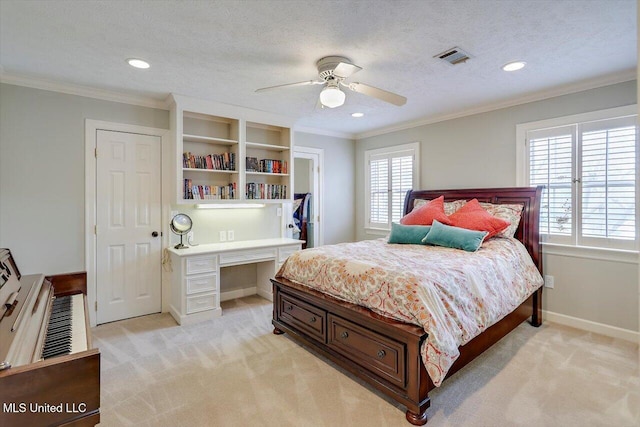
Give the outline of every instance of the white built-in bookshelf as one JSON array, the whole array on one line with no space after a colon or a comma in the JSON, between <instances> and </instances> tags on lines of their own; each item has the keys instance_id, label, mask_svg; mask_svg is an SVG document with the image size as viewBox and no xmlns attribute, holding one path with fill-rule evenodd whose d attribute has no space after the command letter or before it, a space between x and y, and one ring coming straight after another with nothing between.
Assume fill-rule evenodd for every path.
<instances>
[{"instance_id":1,"label":"white built-in bookshelf","mask_svg":"<svg viewBox=\"0 0 640 427\"><path fill-rule=\"evenodd\" d=\"M267 125L251 122L246 122L245 161L246 193L247 199L290 199L292 190L289 169L292 165L291 158L291 132L289 128Z\"/></svg>"},{"instance_id":2,"label":"white built-in bookshelf","mask_svg":"<svg viewBox=\"0 0 640 427\"><path fill-rule=\"evenodd\" d=\"M171 125L175 138L176 168L176 203L181 204L193 203L202 204L249 202L272 203L290 202L293 194L292 179L292 130L286 121L267 113L230 106L226 106L176 95L170 97L171 105Z\"/></svg>"}]
</instances>

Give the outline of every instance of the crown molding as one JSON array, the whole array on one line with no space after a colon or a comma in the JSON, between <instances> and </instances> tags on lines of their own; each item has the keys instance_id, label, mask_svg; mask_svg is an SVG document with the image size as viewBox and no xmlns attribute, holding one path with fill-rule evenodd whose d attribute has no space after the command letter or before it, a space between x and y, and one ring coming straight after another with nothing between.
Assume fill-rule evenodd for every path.
<instances>
[{"instance_id":1,"label":"crown molding","mask_svg":"<svg viewBox=\"0 0 640 427\"><path fill-rule=\"evenodd\" d=\"M293 130L296 132L326 136L347 139L351 140L355 140L356 135L352 133L343 132L307 127L296 126Z\"/></svg>"},{"instance_id":2,"label":"crown molding","mask_svg":"<svg viewBox=\"0 0 640 427\"><path fill-rule=\"evenodd\" d=\"M405 122L360 133L351 133L307 127L294 127L294 131L306 133L354 140L358 140L435 123L487 112L569 94L637 79L637 69L632 69L606 76L587 80L533 93L520 97L492 103L455 112L435 115L412 121ZM15 85L50 91L151 108L166 110L170 109L169 97L161 99L127 94L120 92L67 83L62 83L40 78L21 76L5 72L0 67L0 83Z\"/></svg>"},{"instance_id":3,"label":"crown molding","mask_svg":"<svg viewBox=\"0 0 640 427\"><path fill-rule=\"evenodd\" d=\"M524 96L502 101L499 101L450 113L440 114L412 121L405 122L374 130L355 134L355 139L358 140L435 123L459 118L501 109L579 92L637 79L637 69L631 69L602 77L586 80L528 94Z\"/></svg>"},{"instance_id":4,"label":"crown molding","mask_svg":"<svg viewBox=\"0 0 640 427\"><path fill-rule=\"evenodd\" d=\"M44 79L16 75L0 71L0 83L20 86L74 95L98 99L101 100L128 104L157 109L168 110L165 104L165 100L141 96L127 94L120 92L67 83L62 83Z\"/></svg>"}]
</instances>

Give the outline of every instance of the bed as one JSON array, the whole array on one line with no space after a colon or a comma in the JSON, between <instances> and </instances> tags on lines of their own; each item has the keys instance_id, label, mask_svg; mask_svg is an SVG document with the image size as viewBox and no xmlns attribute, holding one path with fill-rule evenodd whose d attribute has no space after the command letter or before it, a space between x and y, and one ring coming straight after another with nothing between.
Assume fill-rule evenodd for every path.
<instances>
[{"instance_id":1,"label":"bed","mask_svg":"<svg viewBox=\"0 0 640 427\"><path fill-rule=\"evenodd\" d=\"M505 313L498 313L497 319L489 319L480 333L466 337L459 333L462 344L453 349L440 328L424 326L434 323L416 321L412 307L389 306L385 301L379 310L375 304L369 308L350 302L348 297L328 295L327 289L313 289L311 284L286 278L288 260L273 281L273 322L275 334L286 333L303 345L322 355L406 407L406 419L413 425L424 425L427 421L426 409L430 406L429 391L456 372L528 318L534 327L542 323L542 287L539 279L534 286L527 284L523 303L519 301ZM503 188L409 191L405 197L404 214L411 212L418 201L435 199L443 195L445 202L476 199L480 202L496 205L522 205L522 214L513 239L498 238L487 247L507 244L521 248L507 251L520 251L531 256L526 260L539 278L542 272L542 260L539 242L539 212L542 187L525 187L521 188ZM404 245L407 251L380 256L386 242L376 241L369 243L357 242L351 245L369 245L369 249L353 246L351 252L369 250L371 254L378 254L380 268L384 268L383 258L409 258L425 248L414 245ZM441 341L445 343L445 351L439 352L437 344ZM412 276L410 270L407 281L409 287L417 275ZM397 245L386 244L390 251L398 251ZM344 245L335 251L348 251ZM484 246L487 242L476 254L485 253Z\"/></svg>"}]
</instances>

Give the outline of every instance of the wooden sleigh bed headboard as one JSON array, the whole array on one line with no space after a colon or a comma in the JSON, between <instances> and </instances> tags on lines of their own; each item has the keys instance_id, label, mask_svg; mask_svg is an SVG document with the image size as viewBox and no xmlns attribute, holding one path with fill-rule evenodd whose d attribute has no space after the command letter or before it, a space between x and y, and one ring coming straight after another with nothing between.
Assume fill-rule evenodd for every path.
<instances>
[{"instance_id":1,"label":"wooden sleigh bed headboard","mask_svg":"<svg viewBox=\"0 0 640 427\"><path fill-rule=\"evenodd\" d=\"M468 189L434 190L409 190L405 196L404 211L405 215L413 209L415 200L423 199L430 200L443 195L446 202L457 200L470 200L475 198L480 202L484 202L496 204L523 204L523 211L520 223L516 232L515 237L524 244L538 269L542 273L542 265L541 246L539 240L539 205L543 186L536 187L519 187L497 188Z\"/></svg>"},{"instance_id":2,"label":"wooden sleigh bed headboard","mask_svg":"<svg viewBox=\"0 0 640 427\"><path fill-rule=\"evenodd\" d=\"M275 334L288 334L303 345L317 352L406 407L406 419L413 425L424 425L427 421L426 409L430 406L429 391L435 387L428 375L420 355L420 347L428 335L421 327L393 320L375 313L366 308L343 301L282 277L273 278L273 322ZM443 195L446 202L476 199L480 202L499 204L523 204L521 219L515 236L524 245L538 269L542 274L542 260L539 239L539 215L542 187L500 188L438 190L409 190L405 198L404 213L410 213L417 199L431 200ZM460 355L447 374L448 378L527 319L536 327L542 323L542 288L539 288L523 303L496 323L464 345L459 347ZM360 343L354 351L347 351L336 343L349 336L357 337Z\"/></svg>"}]
</instances>

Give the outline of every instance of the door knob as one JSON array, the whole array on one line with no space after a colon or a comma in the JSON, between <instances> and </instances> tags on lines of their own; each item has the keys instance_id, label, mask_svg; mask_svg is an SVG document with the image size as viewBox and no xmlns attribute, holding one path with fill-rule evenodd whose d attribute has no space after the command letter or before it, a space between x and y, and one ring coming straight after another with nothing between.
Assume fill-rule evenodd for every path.
<instances>
[{"instance_id":1,"label":"door knob","mask_svg":"<svg viewBox=\"0 0 640 427\"><path fill-rule=\"evenodd\" d=\"M152 237L158 237L159 233L156 231L154 231L151 233Z\"/></svg>"}]
</instances>

